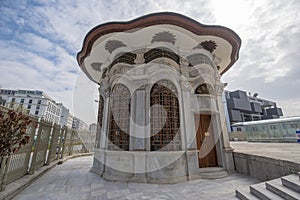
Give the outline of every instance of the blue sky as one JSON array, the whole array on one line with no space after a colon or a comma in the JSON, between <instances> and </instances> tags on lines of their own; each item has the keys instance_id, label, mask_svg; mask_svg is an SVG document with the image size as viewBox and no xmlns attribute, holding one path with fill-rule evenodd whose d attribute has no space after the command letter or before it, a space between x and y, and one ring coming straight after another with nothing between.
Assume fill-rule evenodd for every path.
<instances>
[{"instance_id":1,"label":"blue sky","mask_svg":"<svg viewBox=\"0 0 300 200\"><path fill-rule=\"evenodd\" d=\"M84 1L76 0L50 1L0 0L0 84L2 88L23 89L36 89L43 90L58 102L63 102L73 113L89 123L95 122L96 116L95 111L96 106L97 90L96 86L83 75L76 62L76 53L80 50L85 34L96 25L110 21L126 21L152 12L167 11L177 12L188 16L204 24L220 25L227 26L240 35L242 42L239 61L223 76L222 81L229 83L226 89L233 90L240 89L253 93L257 92L260 97L276 101L283 110L285 115L300 115L300 66L298 61L300 52L300 0L294 0L215 0L207 1L155 0L151 1L139 0L124 0L112 1L102 0L92 1L88 0Z\"/></svg>"}]
</instances>

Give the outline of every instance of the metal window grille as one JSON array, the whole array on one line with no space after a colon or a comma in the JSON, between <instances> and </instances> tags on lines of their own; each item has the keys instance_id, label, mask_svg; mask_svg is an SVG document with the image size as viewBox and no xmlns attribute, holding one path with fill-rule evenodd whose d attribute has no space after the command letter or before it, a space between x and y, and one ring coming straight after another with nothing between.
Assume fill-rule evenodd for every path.
<instances>
[{"instance_id":1,"label":"metal window grille","mask_svg":"<svg viewBox=\"0 0 300 200\"><path fill-rule=\"evenodd\" d=\"M151 121L151 151L164 150L180 150L181 146L180 133L180 125L179 104L178 99L176 93L176 89L174 85L168 81L160 81L153 86L151 92L150 96L151 116L150 123ZM154 105L158 104L158 106Z\"/></svg>"},{"instance_id":2,"label":"metal window grille","mask_svg":"<svg viewBox=\"0 0 300 200\"><path fill-rule=\"evenodd\" d=\"M114 87L111 94L110 105L110 126L109 135L108 137L110 142L108 146L109 150L116 150L121 149L127 151L129 150L129 133L130 129L129 125L130 119L130 92L127 87L121 84L118 84L114 86Z\"/></svg>"}]
</instances>

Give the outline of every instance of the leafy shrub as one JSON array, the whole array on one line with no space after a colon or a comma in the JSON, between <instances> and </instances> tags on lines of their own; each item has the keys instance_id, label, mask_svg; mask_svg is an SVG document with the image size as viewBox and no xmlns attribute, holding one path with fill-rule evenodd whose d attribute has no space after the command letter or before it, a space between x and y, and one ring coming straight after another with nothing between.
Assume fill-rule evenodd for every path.
<instances>
[{"instance_id":1,"label":"leafy shrub","mask_svg":"<svg viewBox=\"0 0 300 200\"><path fill-rule=\"evenodd\" d=\"M13 110L9 110L6 112L2 110L0 110L0 157L3 157L8 156L12 153L16 153L21 147L23 145L27 144L29 141L30 136L26 135L26 131L28 126L32 121L29 117L21 112L20 112Z\"/></svg>"}]
</instances>

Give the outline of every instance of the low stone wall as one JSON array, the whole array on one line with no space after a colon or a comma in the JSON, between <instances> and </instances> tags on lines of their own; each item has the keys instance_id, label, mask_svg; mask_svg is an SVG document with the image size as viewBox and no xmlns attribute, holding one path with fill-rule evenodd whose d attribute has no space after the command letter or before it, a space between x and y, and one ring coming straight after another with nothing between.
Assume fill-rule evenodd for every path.
<instances>
[{"instance_id":1,"label":"low stone wall","mask_svg":"<svg viewBox=\"0 0 300 200\"><path fill-rule=\"evenodd\" d=\"M114 151L98 149L95 149L93 166L91 171L103 177L104 179L114 181L126 181L149 183L174 183L193 179L197 177L199 171L198 164L194 161L197 159L197 150L193 151L159 151L155 152L129 151Z\"/></svg>"},{"instance_id":2,"label":"low stone wall","mask_svg":"<svg viewBox=\"0 0 300 200\"><path fill-rule=\"evenodd\" d=\"M235 168L238 172L252 177L260 180L265 181L281 177L287 175L299 172L300 170L300 163L295 163L290 161L280 160L272 158L255 155L236 152L233 152L235 167Z\"/></svg>"}]
</instances>

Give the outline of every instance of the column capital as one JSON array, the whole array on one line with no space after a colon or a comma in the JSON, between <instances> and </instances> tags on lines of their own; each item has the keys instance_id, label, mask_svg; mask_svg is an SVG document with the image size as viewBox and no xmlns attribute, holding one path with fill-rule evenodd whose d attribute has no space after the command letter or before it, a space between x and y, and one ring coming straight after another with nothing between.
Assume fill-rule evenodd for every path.
<instances>
[{"instance_id":1,"label":"column capital","mask_svg":"<svg viewBox=\"0 0 300 200\"><path fill-rule=\"evenodd\" d=\"M193 86L193 82L192 81L182 80L181 81L181 86L182 90L187 91L192 91Z\"/></svg>"},{"instance_id":2,"label":"column capital","mask_svg":"<svg viewBox=\"0 0 300 200\"><path fill-rule=\"evenodd\" d=\"M218 96L222 96L222 94L226 85L228 84L224 83L218 82L220 83L216 83L215 88L216 93Z\"/></svg>"},{"instance_id":3,"label":"column capital","mask_svg":"<svg viewBox=\"0 0 300 200\"><path fill-rule=\"evenodd\" d=\"M145 89L148 83L148 80L146 79L136 79L138 80L134 80L135 86L136 84L136 89Z\"/></svg>"},{"instance_id":4,"label":"column capital","mask_svg":"<svg viewBox=\"0 0 300 200\"><path fill-rule=\"evenodd\" d=\"M104 79L100 82L98 90L100 92L98 93L102 95L106 98L109 97L110 90L111 88L111 84L107 81L109 80Z\"/></svg>"}]
</instances>

